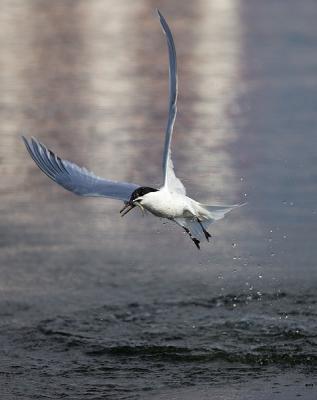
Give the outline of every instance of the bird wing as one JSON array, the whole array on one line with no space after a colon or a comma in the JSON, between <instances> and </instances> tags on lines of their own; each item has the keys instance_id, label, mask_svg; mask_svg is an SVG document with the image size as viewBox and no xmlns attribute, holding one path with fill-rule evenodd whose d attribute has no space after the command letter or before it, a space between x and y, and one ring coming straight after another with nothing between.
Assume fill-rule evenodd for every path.
<instances>
[{"instance_id":1,"label":"bird wing","mask_svg":"<svg viewBox=\"0 0 317 400\"><path fill-rule=\"evenodd\" d=\"M132 183L120 182L113 181L102 179L86 169L80 167L69 161L61 159L34 138L28 139L22 136L25 145L30 155L39 168L51 179L66 189L78 195L96 197L104 197L127 201L130 199L132 192L140 186Z\"/></svg>"},{"instance_id":2,"label":"bird wing","mask_svg":"<svg viewBox=\"0 0 317 400\"><path fill-rule=\"evenodd\" d=\"M168 117L166 129L165 140L163 155L163 170L164 182L163 187L167 187L170 191L174 191L185 195L186 190L182 182L175 175L173 163L171 157L171 148L170 150L173 128L177 111L177 95L178 93L176 52L173 38L169 27L165 19L158 9L157 11L163 31L167 39L169 58L169 102Z\"/></svg>"}]
</instances>

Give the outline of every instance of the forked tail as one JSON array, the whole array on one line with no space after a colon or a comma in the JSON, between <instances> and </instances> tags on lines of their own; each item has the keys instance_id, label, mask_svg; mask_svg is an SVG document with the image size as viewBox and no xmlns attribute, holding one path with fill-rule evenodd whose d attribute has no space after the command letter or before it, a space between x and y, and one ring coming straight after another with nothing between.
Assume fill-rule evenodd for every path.
<instances>
[{"instance_id":1,"label":"forked tail","mask_svg":"<svg viewBox=\"0 0 317 400\"><path fill-rule=\"evenodd\" d=\"M234 209L242 206L247 203L232 205L208 205L199 203L199 216L194 218L175 218L175 222L179 225L188 233L190 237L194 242L197 247L200 248L200 239L205 237L208 242L211 236L207 230L208 226L215 221L222 219L226 214Z\"/></svg>"},{"instance_id":2,"label":"forked tail","mask_svg":"<svg viewBox=\"0 0 317 400\"><path fill-rule=\"evenodd\" d=\"M236 208L244 206L247 203L241 203L243 204L229 205L212 205L200 204L201 208L203 209L202 214L203 219L204 217L205 222L209 221L209 223L222 219L229 212Z\"/></svg>"}]
</instances>

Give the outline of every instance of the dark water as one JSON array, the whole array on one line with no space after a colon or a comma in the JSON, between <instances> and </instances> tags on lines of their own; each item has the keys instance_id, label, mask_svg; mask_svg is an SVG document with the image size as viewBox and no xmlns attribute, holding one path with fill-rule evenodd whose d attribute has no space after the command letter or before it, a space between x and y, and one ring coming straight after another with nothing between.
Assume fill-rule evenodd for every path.
<instances>
[{"instance_id":1,"label":"dark water","mask_svg":"<svg viewBox=\"0 0 317 400\"><path fill-rule=\"evenodd\" d=\"M136 1L133 6L122 1L1 0L0 41L0 175L0 378L1 398L8 399L254 399L315 399L317 395L317 220L316 128L317 124L317 7L314 0L299 1ZM80 199L54 185L35 168L22 145L20 135L34 135L61 155L106 177L149 185L160 185L160 163L167 104L167 48L153 9L160 7L173 28L178 54L180 81L179 111L173 145L176 170L191 196L207 203L248 201L248 205L212 227L213 241L199 252L177 227L135 214L119 219L120 203L100 199Z\"/></svg>"},{"instance_id":2,"label":"dark water","mask_svg":"<svg viewBox=\"0 0 317 400\"><path fill-rule=\"evenodd\" d=\"M184 398L184 388L188 388L193 395L187 398L201 398L193 388L197 387L208 394L216 389L221 393L221 388L236 390L236 386L244 389L243 398L259 398L284 398L283 391L290 389L286 398L299 394L311 399L315 398L317 347L316 295L295 295L279 292L274 294L250 295L246 294L209 297L188 297L173 299L159 299L147 302L133 302L120 305L114 303L96 307L82 306L76 311L60 314L18 327L11 324L2 327L1 338L5 345L2 357L1 378L7 391L15 398L90 398L152 398L152 391L167 392L175 398ZM26 312L27 304L8 303L4 317L18 316ZM263 379L270 381L271 389L266 397L262 396ZM279 375L292 373L295 368L297 373L279 384ZM169 393L168 388L182 388L181 394Z\"/></svg>"}]
</instances>

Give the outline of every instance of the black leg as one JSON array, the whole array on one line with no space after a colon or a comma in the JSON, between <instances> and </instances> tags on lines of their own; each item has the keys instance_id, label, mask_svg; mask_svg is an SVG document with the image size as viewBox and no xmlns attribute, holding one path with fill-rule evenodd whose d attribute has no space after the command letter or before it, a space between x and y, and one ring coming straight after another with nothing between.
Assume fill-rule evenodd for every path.
<instances>
[{"instance_id":1,"label":"black leg","mask_svg":"<svg viewBox=\"0 0 317 400\"><path fill-rule=\"evenodd\" d=\"M183 228L188 235L189 235L191 239L194 243L199 250L200 248L200 242L197 238L193 237L191 233L188 228L187 228L183 226Z\"/></svg>"},{"instance_id":2,"label":"black leg","mask_svg":"<svg viewBox=\"0 0 317 400\"><path fill-rule=\"evenodd\" d=\"M201 227L205 236L205 237L208 242L210 237L211 239L211 234L205 229L202 223L198 218L197 220Z\"/></svg>"}]
</instances>

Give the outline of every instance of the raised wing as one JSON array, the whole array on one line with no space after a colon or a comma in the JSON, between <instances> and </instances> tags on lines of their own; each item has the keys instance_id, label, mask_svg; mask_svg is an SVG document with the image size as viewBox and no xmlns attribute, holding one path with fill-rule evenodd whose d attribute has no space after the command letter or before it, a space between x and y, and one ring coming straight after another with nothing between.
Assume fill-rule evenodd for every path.
<instances>
[{"instance_id":1,"label":"raised wing","mask_svg":"<svg viewBox=\"0 0 317 400\"><path fill-rule=\"evenodd\" d=\"M169 106L164 148L163 155L163 170L164 182L163 186L168 188L172 192L174 191L182 194L186 194L186 190L182 182L175 175L173 163L171 157L171 150L170 150L173 128L177 111L177 96L178 92L176 52L172 34L166 21L162 14L157 10L162 28L167 40L169 56Z\"/></svg>"},{"instance_id":2,"label":"raised wing","mask_svg":"<svg viewBox=\"0 0 317 400\"><path fill-rule=\"evenodd\" d=\"M141 186L131 183L119 182L102 179L86 169L82 168L71 162L61 159L34 138L28 139L22 136L27 149L30 155L40 169L51 179L66 189L78 195L96 197L104 197L116 199L124 201L128 201L133 191Z\"/></svg>"}]
</instances>

